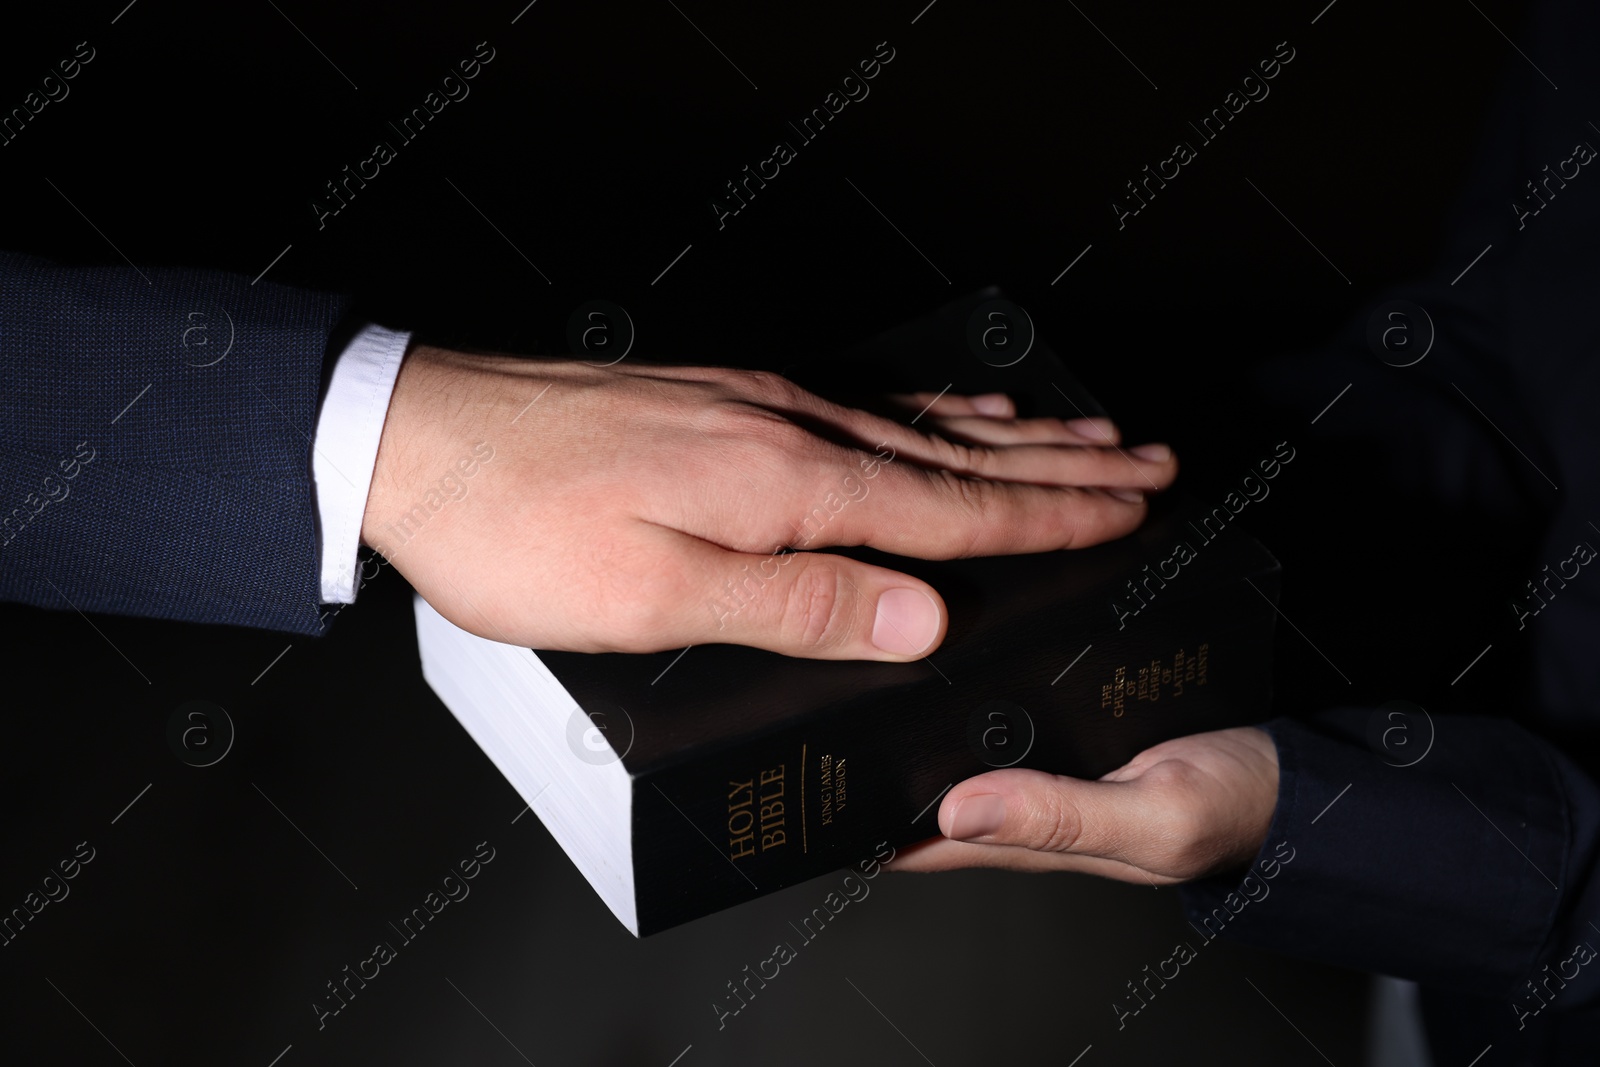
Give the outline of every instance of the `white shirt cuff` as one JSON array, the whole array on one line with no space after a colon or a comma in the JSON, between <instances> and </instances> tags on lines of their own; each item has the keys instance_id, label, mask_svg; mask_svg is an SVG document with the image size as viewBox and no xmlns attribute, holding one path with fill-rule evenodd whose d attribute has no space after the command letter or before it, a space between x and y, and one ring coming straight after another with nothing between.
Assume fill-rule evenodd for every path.
<instances>
[{"instance_id":1,"label":"white shirt cuff","mask_svg":"<svg viewBox=\"0 0 1600 1067\"><path fill-rule=\"evenodd\" d=\"M360 329L334 362L329 383L317 420L313 443L313 474L321 536L321 598L323 603L354 603L361 527L389 401L410 334L370 324Z\"/></svg>"}]
</instances>

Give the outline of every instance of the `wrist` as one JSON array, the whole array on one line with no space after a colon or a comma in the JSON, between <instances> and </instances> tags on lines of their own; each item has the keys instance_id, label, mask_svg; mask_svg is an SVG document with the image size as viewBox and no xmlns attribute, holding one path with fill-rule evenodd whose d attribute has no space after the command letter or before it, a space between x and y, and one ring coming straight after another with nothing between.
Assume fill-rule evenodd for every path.
<instances>
[{"instance_id":1,"label":"wrist","mask_svg":"<svg viewBox=\"0 0 1600 1067\"><path fill-rule=\"evenodd\" d=\"M396 550L394 527L399 516L393 501L403 497L402 472L416 464L411 452L417 424L415 397L431 388L433 348L413 341L402 358L383 424L360 531L360 543L388 557Z\"/></svg>"}]
</instances>

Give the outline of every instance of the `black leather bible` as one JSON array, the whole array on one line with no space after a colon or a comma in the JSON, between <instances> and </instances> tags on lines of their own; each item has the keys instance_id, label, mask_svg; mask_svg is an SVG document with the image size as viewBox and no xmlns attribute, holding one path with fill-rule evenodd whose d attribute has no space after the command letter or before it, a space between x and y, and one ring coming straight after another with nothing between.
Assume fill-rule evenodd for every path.
<instances>
[{"instance_id":1,"label":"black leather bible","mask_svg":"<svg viewBox=\"0 0 1600 1067\"><path fill-rule=\"evenodd\" d=\"M936 803L953 783L995 767L1020 766L1094 779L1154 743L1180 735L1260 721L1267 715L1279 564L1220 508L1204 511L1179 499L1164 499L1141 530L1119 541L1082 550L945 562L911 561L857 549L850 552L921 577L940 591L951 610L948 637L928 659L906 664L809 661L723 644L642 656L533 651L478 638L454 627L418 597L416 611L424 676L548 828L620 921L641 937L937 834ZM1009 365L973 340L998 295L987 290L900 328L853 352L793 368L791 377L824 393L841 381L872 390L1008 391L1030 412L1068 416L1104 414L1040 339Z\"/></svg>"}]
</instances>

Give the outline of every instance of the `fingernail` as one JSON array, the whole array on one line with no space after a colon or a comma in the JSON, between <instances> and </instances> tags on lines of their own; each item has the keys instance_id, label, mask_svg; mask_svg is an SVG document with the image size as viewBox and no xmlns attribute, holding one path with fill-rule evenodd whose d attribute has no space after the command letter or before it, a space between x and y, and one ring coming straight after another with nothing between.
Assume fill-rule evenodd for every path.
<instances>
[{"instance_id":1,"label":"fingernail","mask_svg":"<svg viewBox=\"0 0 1600 1067\"><path fill-rule=\"evenodd\" d=\"M1080 435L1096 439L1111 440L1115 425L1108 419L1093 417L1066 420L1065 425L1069 430Z\"/></svg>"},{"instance_id":2,"label":"fingernail","mask_svg":"<svg viewBox=\"0 0 1600 1067\"><path fill-rule=\"evenodd\" d=\"M1135 446L1129 450L1134 455L1142 459L1153 462L1164 462L1171 458L1172 451L1168 445L1157 443Z\"/></svg>"},{"instance_id":3,"label":"fingernail","mask_svg":"<svg viewBox=\"0 0 1600 1067\"><path fill-rule=\"evenodd\" d=\"M1110 488L1105 491L1110 495L1129 503L1139 503L1143 502L1145 498L1143 493L1135 489L1125 488Z\"/></svg>"},{"instance_id":4,"label":"fingernail","mask_svg":"<svg viewBox=\"0 0 1600 1067\"><path fill-rule=\"evenodd\" d=\"M1006 394L992 393L972 396L968 399L975 410L983 415L998 416L1010 416L1012 409L1011 404Z\"/></svg>"},{"instance_id":5,"label":"fingernail","mask_svg":"<svg viewBox=\"0 0 1600 1067\"><path fill-rule=\"evenodd\" d=\"M876 608L877 616L872 635L873 644L882 651L900 655L918 655L927 649L937 634L941 621L940 612L936 604L921 590L903 587L888 590L880 595Z\"/></svg>"},{"instance_id":6,"label":"fingernail","mask_svg":"<svg viewBox=\"0 0 1600 1067\"><path fill-rule=\"evenodd\" d=\"M958 802L951 818L951 829L948 838L959 840L968 840L990 834L1000 829L1005 820L1006 804L1003 795L984 794L965 797Z\"/></svg>"}]
</instances>

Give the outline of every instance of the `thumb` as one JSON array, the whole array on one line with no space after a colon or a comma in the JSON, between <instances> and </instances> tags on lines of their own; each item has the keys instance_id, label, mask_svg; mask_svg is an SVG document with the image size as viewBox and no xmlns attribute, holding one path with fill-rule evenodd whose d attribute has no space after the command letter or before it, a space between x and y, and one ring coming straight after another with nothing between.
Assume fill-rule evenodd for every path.
<instances>
[{"instance_id":1,"label":"thumb","mask_svg":"<svg viewBox=\"0 0 1600 1067\"><path fill-rule=\"evenodd\" d=\"M940 828L947 838L969 842L1018 846L1040 852L1068 853L1135 862L1127 853L1136 849L1135 841L1149 830L1138 782L1087 781L1030 769L1012 768L988 772L956 785L945 798L937 815Z\"/></svg>"},{"instance_id":2,"label":"thumb","mask_svg":"<svg viewBox=\"0 0 1600 1067\"><path fill-rule=\"evenodd\" d=\"M729 643L747 645L798 657L821 659L852 659L905 662L923 657L939 645L947 631L947 611L941 597L926 583L893 570L826 553L800 552L766 555L731 552L689 535L679 535L684 543L674 547L692 573L703 575L703 603L692 606L685 621L690 643Z\"/></svg>"}]
</instances>

